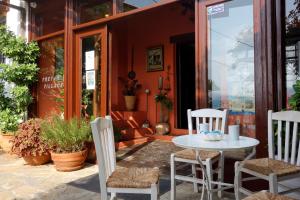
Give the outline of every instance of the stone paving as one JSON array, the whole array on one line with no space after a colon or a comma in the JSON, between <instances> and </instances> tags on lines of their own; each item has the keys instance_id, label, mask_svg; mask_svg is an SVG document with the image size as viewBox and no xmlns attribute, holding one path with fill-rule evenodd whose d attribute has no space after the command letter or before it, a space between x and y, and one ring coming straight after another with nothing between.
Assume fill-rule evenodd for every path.
<instances>
[{"instance_id":1,"label":"stone paving","mask_svg":"<svg viewBox=\"0 0 300 200\"><path fill-rule=\"evenodd\" d=\"M26 165L23 160L12 155L5 154L0 152L0 200L37 200L41 199L50 200L77 200L81 199L88 200L100 199L100 192L98 176L98 169L96 165L87 164L85 168L81 170L73 172L57 172L52 164L34 167ZM159 141L124 149L117 152L118 166L127 166L159 167L161 171L160 188L161 200L168 200L170 195L169 164L169 159L170 153L180 149L176 147L171 143ZM180 183L177 187L177 200L189 200L200 199L200 194L193 193L191 184L185 183ZM142 200L150 199L150 195L133 195L118 195L118 199L123 200Z\"/></svg>"}]
</instances>

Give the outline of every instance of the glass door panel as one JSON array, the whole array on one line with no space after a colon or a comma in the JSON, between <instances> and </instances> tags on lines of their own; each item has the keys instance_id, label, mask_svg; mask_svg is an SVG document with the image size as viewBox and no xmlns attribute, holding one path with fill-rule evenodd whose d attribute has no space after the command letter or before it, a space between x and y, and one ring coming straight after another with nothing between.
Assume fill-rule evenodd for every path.
<instances>
[{"instance_id":1,"label":"glass door panel","mask_svg":"<svg viewBox=\"0 0 300 200\"><path fill-rule=\"evenodd\" d=\"M253 0L233 0L207 7L207 39L208 83L208 102L210 107L218 109L230 109L229 124L240 124L242 128L242 134L247 135L255 135L255 105L254 62L254 57L253 8Z\"/></svg>"},{"instance_id":2,"label":"glass door panel","mask_svg":"<svg viewBox=\"0 0 300 200\"><path fill-rule=\"evenodd\" d=\"M100 34L96 35L90 36L82 38L82 42L81 47L82 48L81 55L81 65L82 79L81 84L82 82L81 89L82 93L81 100L81 111L82 117L90 118L90 117L99 115L100 105L101 104L99 96L101 95L101 69L101 64L100 60L101 46L101 35Z\"/></svg>"}]
</instances>

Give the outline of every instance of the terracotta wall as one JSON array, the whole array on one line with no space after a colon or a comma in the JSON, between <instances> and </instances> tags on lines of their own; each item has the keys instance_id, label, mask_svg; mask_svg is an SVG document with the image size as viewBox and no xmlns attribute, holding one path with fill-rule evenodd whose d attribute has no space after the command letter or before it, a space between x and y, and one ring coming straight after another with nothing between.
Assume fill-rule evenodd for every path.
<instances>
[{"instance_id":1,"label":"terracotta wall","mask_svg":"<svg viewBox=\"0 0 300 200\"><path fill-rule=\"evenodd\" d=\"M178 4L174 4L168 6L134 16L124 21L112 25L113 35L113 61L112 94L111 105L112 103L112 110L125 110L124 101L121 90L122 88L118 80L118 76L126 77L127 72L131 70L131 50L134 46L134 63L133 70L137 73L137 78L142 85L142 88L138 94L137 110L142 111L146 111L146 94L144 93L145 89L150 89L151 92L149 98L149 111L148 118L152 126L156 124L156 119L160 119L156 110L156 105L153 97L158 93L158 79L160 75L166 78L167 74L166 68L170 65L171 81L171 91L169 94L174 103L175 89L175 45L170 42L170 37L177 35L194 32L195 30L194 22L190 20L189 15L182 15L182 7ZM162 45L164 48L164 62L165 70L157 72L146 72L147 56L146 58L147 48ZM174 128L175 123L174 115L175 111L170 113L170 123L172 128ZM126 36L127 40L125 42L124 40Z\"/></svg>"}]
</instances>

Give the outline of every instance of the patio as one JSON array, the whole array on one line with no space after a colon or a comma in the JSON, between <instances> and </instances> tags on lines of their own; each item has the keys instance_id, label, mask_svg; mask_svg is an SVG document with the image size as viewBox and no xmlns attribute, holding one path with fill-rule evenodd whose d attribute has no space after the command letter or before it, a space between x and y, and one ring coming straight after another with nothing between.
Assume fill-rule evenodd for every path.
<instances>
[{"instance_id":1,"label":"patio","mask_svg":"<svg viewBox=\"0 0 300 200\"><path fill-rule=\"evenodd\" d=\"M0 192L1 200L24 199L24 200L31 199L63 200L88 199L100 199L99 186L98 169L96 165L87 164L85 168L81 170L67 173L57 172L52 164L45 165L34 167L25 165L23 160L11 155L5 154L1 151L0 156ZM123 149L117 152L118 166L138 166L159 167L161 172L160 185L161 200L166 200L170 198L170 185L169 164L170 152L181 150L170 142L158 141ZM201 195L193 193L193 188L191 184L187 183L180 183L177 187L177 200L190 200L199 199ZM118 195L118 199L131 200L135 200L149 199L149 195Z\"/></svg>"}]
</instances>

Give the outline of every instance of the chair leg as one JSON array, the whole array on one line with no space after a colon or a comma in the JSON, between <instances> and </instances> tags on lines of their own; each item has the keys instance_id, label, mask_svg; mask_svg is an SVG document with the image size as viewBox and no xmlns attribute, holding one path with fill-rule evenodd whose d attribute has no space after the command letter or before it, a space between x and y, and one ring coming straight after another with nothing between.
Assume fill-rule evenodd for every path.
<instances>
[{"instance_id":1,"label":"chair leg","mask_svg":"<svg viewBox=\"0 0 300 200\"><path fill-rule=\"evenodd\" d=\"M277 176L274 174L270 174L269 177L269 188L270 192L274 194L278 194L278 185Z\"/></svg>"},{"instance_id":2,"label":"chair leg","mask_svg":"<svg viewBox=\"0 0 300 200\"><path fill-rule=\"evenodd\" d=\"M240 194L240 189L242 186L241 181L242 177L241 177L242 175L240 170L239 169L239 164L241 163L237 162L235 164L235 171L234 184L235 198L236 200L240 200L241 199Z\"/></svg>"},{"instance_id":3,"label":"chair leg","mask_svg":"<svg viewBox=\"0 0 300 200\"><path fill-rule=\"evenodd\" d=\"M158 189L157 185L159 184L152 184L151 187L151 200L157 200L158 198Z\"/></svg>"},{"instance_id":4,"label":"chair leg","mask_svg":"<svg viewBox=\"0 0 300 200\"><path fill-rule=\"evenodd\" d=\"M111 193L111 197L110 200L114 200L118 198L116 198L116 193Z\"/></svg>"},{"instance_id":5,"label":"chair leg","mask_svg":"<svg viewBox=\"0 0 300 200\"><path fill-rule=\"evenodd\" d=\"M192 174L193 178L197 178L196 167L196 165L194 164L192 164ZM196 193L198 193L198 184L194 182L193 185L195 194Z\"/></svg>"},{"instance_id":6,"label":"chair leg","mask_svg":"<svg viewBox=\"0 0 300 200\"><path fill-rule=\"evenodd\" d=\"M208 179L207 183L208 185L207 184L208 190L208 199L212 199L212 192L209 190L213 189L212 186L211 181L213 181L213 175L212 160L210 159L206 159L206 163L207 163L206 167Z\"/></svg>"},{"instance_id":7,"label":"chair leg","mask_svg":"<svg viewBox=\"0 0 300 200\"><path fill-rule=\"evenodd\" d=\"M220 182L224 182L224 155L222 151L221 153L218 165L219 168L218 173L218 181ZM222 198L223 193L222 190L218 192L218 197L221 198ZM220 185L218 185L218 189L220 189L223 187Z\"/></svg>"},{"instance_id":8,"label":"chair leg","mask_svg":"<svg viewBox=\"0 0 300 200\"><path fill-rule=\"evenodd\" d=\"M170 164L171 166L171 200L175 200L176 198L176 184L175 186L176 182L175 177L176 173L175 164L175 155L173 154L171 154Z\"/></svg>"}]
</instances>

